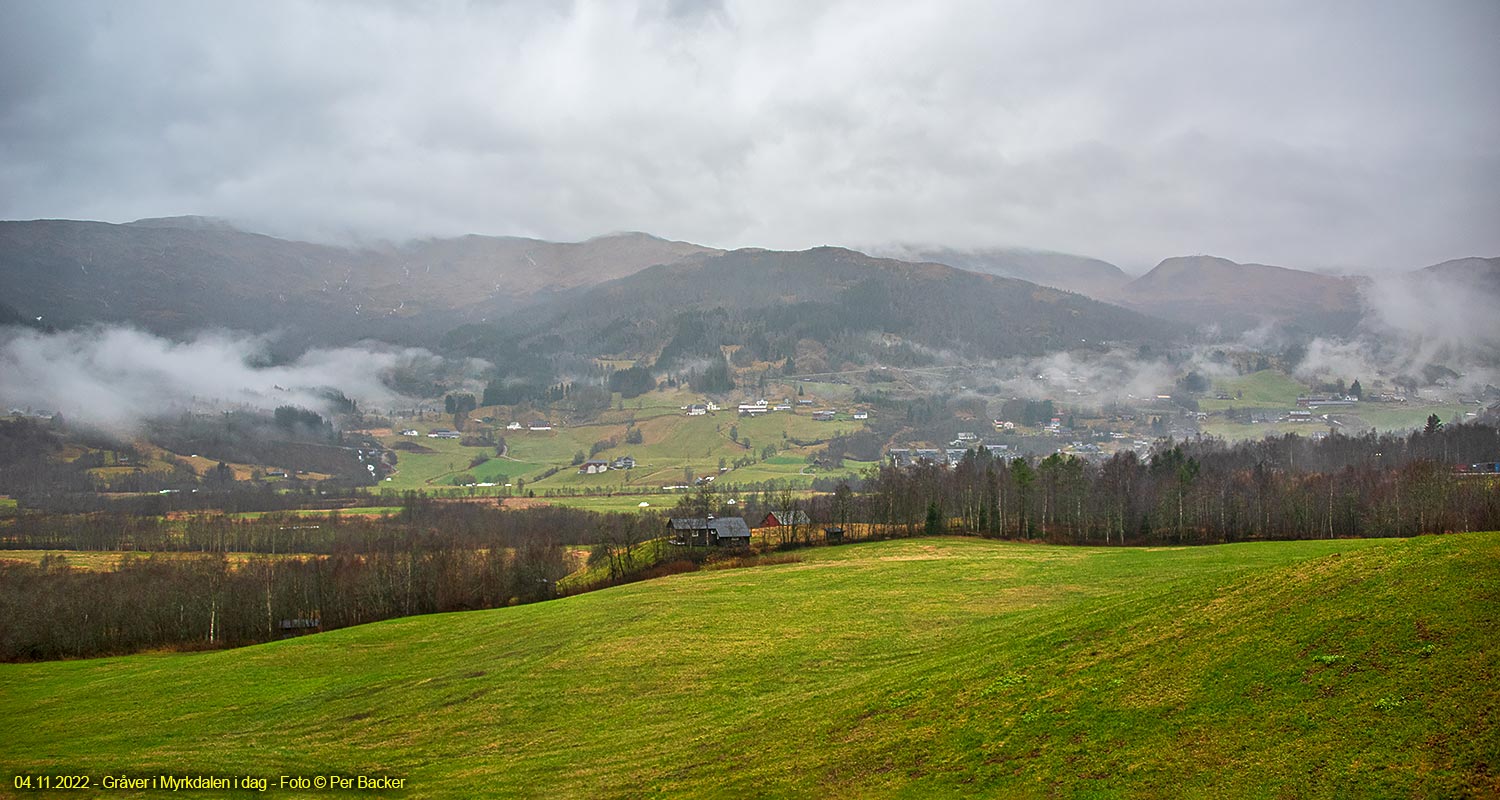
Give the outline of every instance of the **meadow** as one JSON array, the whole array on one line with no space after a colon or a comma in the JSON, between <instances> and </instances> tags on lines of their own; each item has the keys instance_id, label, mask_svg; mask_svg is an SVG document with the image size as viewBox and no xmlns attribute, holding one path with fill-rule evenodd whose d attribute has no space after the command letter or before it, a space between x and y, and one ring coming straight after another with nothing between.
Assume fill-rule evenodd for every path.
<instances>
[{"instance_id":1,"label":"meadow","mask_svg":"<svg viewBox=\"0 0 1500 800\"><path fill-rule=\"evenodd\" d=\"M378 487L395 491L450 488L454 478L461 475L501 486L480 488L479 493L504 494L507 481L515 491L520 480L539 495L550 489L604 489L627 492L634 488L657 489L690 481L694 477L719 474L720 463L731 466L736 459L754 456L758 463L726 472L722 481L744 484L774 480L806 488L817 475L855 475L868 464L850 463L830 473L807 466L806 457L820 448L797 445L791 440L818 441L862 428L864 423L845 419L832 422L814 421L806 410L796 414L784 412L742 418L731 410L688 418L673 402L697 402L697 396L678 392L657 392L600 414L596 420L581 425L558 425L546 432L504 430L509 417L496 417L495 435L506 438L506 456L495 456L494 448L466 447L456 441L394 435L384 438L387 445L406 441L433 452L398 451L398 472ZM579 474L572 462L578 452L607 460L629 455L638 463L632 470L612 470L595 475ZM631 424L639 429L642 441L633 445L625 441ZM422 433L447 424L440 420L415 426ZM779 454L761 461L761 450L774 444ZM614 439L617 444L594 452L594 443ZM488 461L470 466L475 456L488 456ZM495 409L480 409L476 414L497 413Z\"/></svg>"},{"instance_id":2,"label":"meadow","mask_svg":"<svg viewBox=\"0 0 1500 800\"><path fill-rule=\"evenodd\" d=\"M1495 793L1500 695L1494 676L1500 593L1500 532L1405 539L1278 542L1187 548L1077 548L959 538L899 540L800 551L800 563L690 573L529 606L402 619L231 651L0 665L0 714L9 732L0 759L4 786L18 773L266 775L402 775L411 796L582 797L712 796L843 797L1431 797Z\"/></svg>"}]
</instances>

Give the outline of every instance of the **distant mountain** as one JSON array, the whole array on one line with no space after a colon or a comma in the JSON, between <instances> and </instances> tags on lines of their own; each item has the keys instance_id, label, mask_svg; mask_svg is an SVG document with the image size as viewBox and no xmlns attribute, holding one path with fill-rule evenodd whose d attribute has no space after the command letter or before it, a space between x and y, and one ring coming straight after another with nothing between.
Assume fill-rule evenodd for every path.
<instances>
[{"instance_id":1,"label":"distant mountain","mask_svg":"<svg viewBox=\"0 0 1500 800\"><path fill-rule=\"evenodd\" d=\"M20 315L60 327L92 322L129 322L166 335L213 327L255 331L283 330L315 342L342 342L370 336L397 341L425 340L466 321L489 319L550 294L614 279L653 265L718 251L635 233L606 236L577 243L554 243L522 238L474 236L355 248L295 242L237 230L224 221L180 216L125 224L54 220L0 222L0 297Z\"/></svg>"},{"instance_id":2,"label":"distant mountain","mask_svg":"<svg viewBox=\"0 0 1500 800\"><path fill-rule=\"evenodd\" d=\"M1357 325L1361 315L1360 290L1362 279L1321 274L1261 264L1242 264L1221 258L1201 255L1165 259L1153 270L1121 287L1116 294L1117 302L1130 308L1166 319L1197 325L1215 324L1228 331L1247 330L1268 321L1285 323L1312 333L1347 333Z\"/></svg>"},{"instance_id":3,"label":"distant mountain","mask_svg":"<svg viewBox=\"0 0 1500 800\"><path fill-rule=\"evenodd\" d=\"M1376 276L1361 287L1365 314L1360 331L1383 343L1390 352L1398 354L1411 374L1430 365L1472 374L1476 380L1500 367L1500 324L1496 324L1496 309L1500 309L1500 258L1463 258L1412 271Z\"/></svg>"},{"instance_id":4,"label":"distant mountain","mask_svg":"<svg viewBox=\"0 0 1500 800\"><path fill-rule=\"evenodd\" d=\"M466 326L448 337L449 347L502 364L519 363L516 379L540 380L537 354L551 354L553 360L591 356L652 359L662 367L719 359L724 348L733 348L739 366L796 358L800 372L834 370L862 364L915 365L1034 354L1065 348L1102 346L1104 342L1165 342L1183 331L1176 325L1070 293L1014 279L978 274L946 265L877 258L843 248L825 247L795 252L748 249L684 259L529 307L493 325Z\"/></svg>"},{"instance_id":5,"label":"distant mountain","mask_svg":"<svg viewBox=\"0 0 1500 800\"><path fill-rule=\"evenodd\" d=\"M168 217L144 218L125 224L131 227L152 228L205 231L234 231L243 232L228 221L221 218L188 215Z\"/></svg>"},{"instance_id":6,"label":"distant mountain","mask_svg":"<svg viewBox=\"0 0 1500 800\"><path fill-rule=\"evenodd\" d=\"M975 272L1016 278L1038 284L1074 292L1099 300L1110 301L1119 289L1132 279L1114 264L1097 259L1069 254L1013 248L995 248L971 250L959 250L948 248L923 248L902 246L877 253L905 260L940 263Z\"/></svg>"},{"instance_id":7,"label":"distant mountain","mask_svg":"<svg viewBox=\"0 0 1500 800\"><path fill-rule=\"evenodd\" d=\"M1419 278L1434 278L1472 287L1476 291L1500 297L1500 258L1469 257L1447 261L1415 271L1413 274Z\"/></svg>"}]
</instances>

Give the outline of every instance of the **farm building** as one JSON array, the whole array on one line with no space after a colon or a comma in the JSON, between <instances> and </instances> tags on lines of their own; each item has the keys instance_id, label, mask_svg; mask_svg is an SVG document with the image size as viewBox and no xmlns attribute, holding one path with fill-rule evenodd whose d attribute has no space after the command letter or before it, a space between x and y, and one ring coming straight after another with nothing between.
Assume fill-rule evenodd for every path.
<instances>
[{"instance_id":1,"label":"farm building","mask_svg":"<svg viewBox=\"0 0 1500 800\"><path fill-rule=\"evenodd\" d=\"M596 474L606 472L610 469L610 462L603 460L596 459L583 462L578 471L579 474Z\"/></svg>"},{"instance_id":2,"label":"farm building","mask_svg":"<svg viewBox=\"0 0 1500 800\"><path fill-rule=\"evenodd\" d=\"M792 511L774 511L767 513L758 527L778 527L790 525L806 525L810 524L809 516L803 511L796 510Z\"/></svg>"},{"instance_id":3,"label":"farm building","mask_svg":"<svg viewBox=\"0 0 1500 800\"><path fill-rule=\"evenodd\" d=\"M716 517L704 518L671 518L666 525L671 542L692 546L731 546L748 545L751 533L743 518L739 517Z\"/></svg>"},{"instance_id":4,"label":"farm building","mask_svg":"<svg viewBox=\"0 0 1500 800\"><path fill-rule=\"evenodd\" d=\"M550 423L544 420L533 421L529 426L529 430L534 432L543 431L551 431L552 427Z\"/></svg>"}]
</instances>

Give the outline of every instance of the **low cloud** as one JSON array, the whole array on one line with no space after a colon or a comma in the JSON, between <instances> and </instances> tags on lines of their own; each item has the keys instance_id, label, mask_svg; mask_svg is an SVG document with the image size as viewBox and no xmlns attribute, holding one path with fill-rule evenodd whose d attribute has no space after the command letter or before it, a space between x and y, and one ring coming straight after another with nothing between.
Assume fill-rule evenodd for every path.
<instances>
[{"instance_id":1,"label":"low cloud","mask_svg":"<svg viewBox=\"0 0 1500 800\"><path fill-rule=\"evenodd\" d=\"M1307 352L1296 371L1303 379L1375 377L1389 379L1403 376L1419 379L1433 367L1443 367L1460 375L1449 383L1459 390L1472 390L1500 381L1500 327L1495 320L1496 309L1500 307L1500 267L1484 265L1476 260L1464 265L1472 268L1378 276L1367 283L1361 292L1366 314L1356 335L1348 339L1316 339L1307 344Z\"/></svg>"},{"instance_id":2,"label":"low cloud","mask_svg":"<svg viewBox=\"0 0 1500 800\"><path fill-rule=\"evenodd\" d=\"M272 365L267 354L271 339L225 332L205 332L187 341L174 341L128 327L102 326L49 334L19 327L0 330L0 406L58 412L71 421L123 436L137 431L145 421L185 411L239 408L270 409L287 404L323 411L331 408L326 393L337 390L365 407L390 408L420 402L392 388L392 383L413 375L474 378L485 365L475 362L451 362L422 349L397 347L367 342L357 346L309 350L292 362Z\"/></svg>"}]
</instances>

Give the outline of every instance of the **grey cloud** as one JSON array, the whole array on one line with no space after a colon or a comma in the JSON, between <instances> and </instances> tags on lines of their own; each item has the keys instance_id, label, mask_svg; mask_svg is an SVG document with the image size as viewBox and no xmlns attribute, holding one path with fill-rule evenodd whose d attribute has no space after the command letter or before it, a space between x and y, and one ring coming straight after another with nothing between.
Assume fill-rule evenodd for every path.
<instances>
[{"instance_id":1,"label":"grey cloud","mask_svg":"<svg viewBox=\"0 0 1500 800\"><path fill-rule=\"evenodd\" d=\"M309 350L289 364L267 364L268 339L225 332L204 332L179 343L128 327L103 326L49 334L23 328L0 328L0 406L63 412L67 419L113 433L130 434L145 421L182 412L246 407L267 410L286 404L327 411L326 390L337 390L366 407L387 409L415 403L386 384L396 371L476 377L488 364L448 362L423 349L394 347L372 343L355 347Z\"/></svg>"},{"instance_id":2,"label":"grey cloud","mask_svg":"<svg viewBox=\"0 0 1500 800\"><path fill-rule=\"evenodd\" d=\"M1093 255L1139 269L1169 255L1205 251L1242 261L1357 269L1419 266L1459 256L1500 254L1500 108L1492 77L1500 72L1500 6L1493 3L845 3L643 1L638 3L240 4L66 2L0 6L0 216L129 219L187 212L223 216L272 233L315 239L388 238L480 232L570 240L631 228L718 246L789 247L924 240L959 247L1016 245Z\"/></svg>"}]
</instances>

